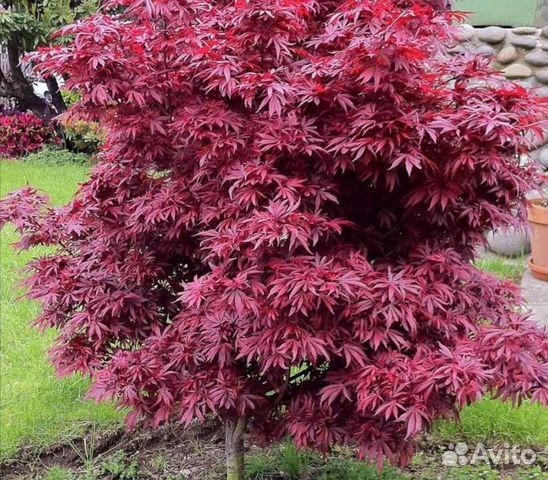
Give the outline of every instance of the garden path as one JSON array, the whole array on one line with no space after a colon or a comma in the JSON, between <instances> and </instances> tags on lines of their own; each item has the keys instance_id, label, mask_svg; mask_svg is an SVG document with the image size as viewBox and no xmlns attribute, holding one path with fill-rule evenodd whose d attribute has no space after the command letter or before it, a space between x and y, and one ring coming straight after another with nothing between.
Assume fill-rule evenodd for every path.
<instances>
[{"instance_id":1,"label":"garden path","mask_svg":"<svg viewBox=\"0 0 548 480\"><path fill-rule=\"evenodd\" d=\"M535 279L532 275L529 270L526 270L521 283L521 287L526 300L533 313L533 318L542 324L548 327L548 282L545 282Z\"/></svg>"}]
</instances>

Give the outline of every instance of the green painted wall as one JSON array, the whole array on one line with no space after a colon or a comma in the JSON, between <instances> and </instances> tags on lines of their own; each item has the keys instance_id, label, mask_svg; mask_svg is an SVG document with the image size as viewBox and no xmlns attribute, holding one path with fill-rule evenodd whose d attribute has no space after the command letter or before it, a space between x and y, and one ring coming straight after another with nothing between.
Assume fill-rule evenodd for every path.
<instances>
[{"instance_id":1,"label":"green painted wall","mask_svg":"<svg viewBox=\"0 0 548 480\"><path fill-rule=\"evenodd\" d=\"M472 25L481 26L494 25L515 27L520 26L536 26L540 27L548 24L548 0L456 0L454 9L462 11L474 12L469 21Z\"/></svg>"}]
</instances>

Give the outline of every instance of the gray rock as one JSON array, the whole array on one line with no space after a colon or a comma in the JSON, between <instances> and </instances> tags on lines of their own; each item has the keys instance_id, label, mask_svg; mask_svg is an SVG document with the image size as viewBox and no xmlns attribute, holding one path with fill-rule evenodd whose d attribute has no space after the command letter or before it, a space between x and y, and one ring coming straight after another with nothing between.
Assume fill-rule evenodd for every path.
<instances>
[{"instance_id":1,"label":"gray rock","mask_svg":"<svg viewBox=\"0 0 548 480\"><path fill-rule=\"evenodd\" d=\"M537 148L537 149L544 146L548 141L548 131L545 130L542 135L542 136L534 133L532 132L528 132L524 134L524 139L531 144L533 148Z\"/></svg>"},{"instance_id":2,"label":"gray rock","mask_svg":"<svg viewBox=\"0 0 548 480\"><path fill-rule=\"evenodd\" d=\"M487 45L481 45L476 51L477 54L486 57L491 57L495 56L496 52L494 48Z\"/></svg>"},{"instance_id":3,"label":"gray rock","mask_svg":"<svg viewBox=\"0 0 548 480\"><path fill-rule=\"evenodd\" d=\"M462 42L471 40L475 35L476 32L474 27L471 25L467 24L463 24L459 26L457 30L456 35L457 40Z\"/></svg>"},{"instance_id":4,"label":"gray rock","mask_svg":"<svg viewBox=\"0 0 548 480\"><path fill-rule=\"evenodd\" d=\"M530 151L528 154L528 158L536 162L539 162L540 153L541 149L535 149L537 150Z\"/></svg>"},{"instance_id":5,"label":"gray rock","mask_svg":"<svg viewBox=\"0 0 548 480\"><path fill-rule=\"evenodd\" d=\"M509 66L503 70L504 75L509 79L517 79L526 78L530 77L533 73L531 69L527 66L523 64L517 63Z\"/></svg>"},{"instance_id":6,"label":"gray rock","mask_svg":"<svg viewBox=\"0 0 548 480\"><path fill-rule=\"evenodd\" d=\"M515 46L526 49L532 49L536 47L537 43L537 39L529 36L524 36L512 34L510 37L510 43Z\"/></svg>"},{"instance_id":7,"label":"gray rock","mask_svg":"<svg viewBox=\"0 0 548 480\"><path fill-rule=\"evenodd\" d=\"M497 61L502 64L508 64L513 62L517 60L519 56L518 50L513 46L507 46L500 51L497 56Z\"/></svg>"},{"instance_id":8,"label":"gray rock","mask_svg":"<svg viewBox=\"0 0 548 480\"><path fill-rule=\"evenodd\" d=\"M532 315L531 319L537 322L539 325L548 327L548 282L541 281L533 277L533 276L528 268L524 274L521 284L521 289L525 298Z\"/></svg>"},{"instance_id":9,"label":"gray rock","mask_svg":"<svg viewBox=\"0 0 548 480\"><path fill-rule=\"evenodd\" d=\"M538 161L546 168L548 168L548 146L546 146L541 149L539 154Z\"/></svg>"},{"instance_id":10,"label":"gray rock","mask_svg":"<svg viewBox=\"0 0 548 480\"><path fill-rule=\"evenodd\" d=\"M527 54L525 57L526 62L534 66L539 67L548 66L548 52L546 52L541 50L537 50Z\"/></svg>"},{"instance_id":11,"label":"gray rock","mask_svg":"<svg viewBox=\"0 0 548 480\"><path fill-rule=\"evenodd\" d=\"M546 38L548 38L548 26L545 26L541 31L541 35Z\"/></svg>"},{"instance_id":12,"label":"gray rock","mask_svg":"<svg viewBox=\"0 0 548 480\"><path fill-rule=\"evenodd\" d=\"M537 88L534 92L534 93L537 97L544 98L548 98L548 87L540 87L542 88Z\"/></svg>"},{"instance_id":13,"label":"gray rock","mask_svg":"<svg viewBox=\"0 0 548 480\"><path fill-rule=\"evenodd\" d=\"M542 50L547 51L548 51L548 41L541 40L539 45Z\"/></svg>"},{"instance_id":14,"label":"gray rock","mask_svg":"<svg viewBox=\"0 0 548 480\"><path fill-rule=\"evenodd\" d=\"M519 35L534 35L538 33L538 29L534 27L519 27L512 29L512 33Z\"/></svg>"},{"instance_id":15,"label":"gray rock","mask_svg":"<svg viewBox=\"0 0 548 480\"><path fill-rule=\"evenodd\" d=\"M505 39L507 34L506 30L500 27L492 26L493 27L488 27L480 30L478 34L478 38L482 41L486 43L492 44L496 44L501 42Z\"/></svg>"},{"instance_id":16,"label":"gray rock","mask_svg":"<svg viewBox=\"0 0 548 480\"><path fill-rule=\"evenodd\" d=\"M528 155L523 155L523 154L519 156L519 166L522 168L527 166L530 164L530 160L531 160Z\"/></svg>"},{"instance_id":17,"label":"gray rock","mask_svg":"<svg viewBox=\"0 0 548 480\"><path fill-rule=\"evenodd\" d=\"M532 79L527 79L525 80L515 80L515 83L528 90L534 87L534 80Z\"/></svg>"},{"instance_id":18,"label":"gray rock","mask_svg":"<svg viewBox=\"0 0 548 480\"><path fill-rule=\"evenodd\" d=\"M470 87L477 88L500 88L500 81L498 78L484 79L479 79L475 78L477 79L470 79L469 84Z\"/></svg>"},{"instance_id":19,"label":"gray rock","mask_svg":"<svg viewBox=\"0 0 548 480\"><path fill-rule=\"evenodd\" d=\"M530 252L530 243L527 233L523 231L514 229L511 229L506 231L498 230L500 231L490 232L487 236L489 250L500 255L511 257L521 256Z\"/></svg>"},{"instance_id":20,"label":"gray rock","mask_svg":"<svg viewBox=\"0 0 548 480\"><path fill-rule=\"evenodd\" d=\"M535 78L540 82L544 84L548 84L548 68L544 68L535 71Z\"/></svg>"},{"instance_id":21,"label":"gray rock","mask_svg":"<svg viewBox=\"0 0 548 480\"><path fill-rule=\"evenodd\" d=\"M454 55L459 54L465 53L468 50L462 45L456 45L456 46L449 49L448 52L449 53Z\"/></svg>"}]
</instances>

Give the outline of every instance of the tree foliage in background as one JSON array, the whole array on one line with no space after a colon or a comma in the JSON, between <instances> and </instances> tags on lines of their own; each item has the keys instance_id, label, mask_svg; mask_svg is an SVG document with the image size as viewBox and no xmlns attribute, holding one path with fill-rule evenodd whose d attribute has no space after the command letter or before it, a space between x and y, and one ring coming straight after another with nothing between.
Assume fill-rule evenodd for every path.
<instances>
[{"instance_id":1,"label":"tree foliage in background","mask_svg":"<svg viewBox=\"0 0 548 480\"><path fill-rule=\"evenodd\" d=\"M7 71L0 70L0 97L11 98L15 99L16 107L23 111L30 110L37 114L42 116L46 115L47 106L43 99L34 93L29 73L25 72L21 64L23 55L51 42L53 33L65 25L74 23L78 19L96 12L99 4L97 0L1 0L0 5L0 46L4 46L7 53L8 67ZM47 76L45 81L52 96L53 104L58 113L66 109L56 78L52 76Z\"/></svg>"},{"instance_id":2,"label":"tree foliage in background","mask_svg":"<svg viewBox=\"0 0 548 480\"><path fill-rule=\"evenodd\" d=\"M241 479L245 433L270 443L290 435L299 446L327 451L335 445L347 445L381 466L385 458L405 464L413 453L414 440L437 418L447 416L491 393L516 402L526 398L548 402L548 347L545 333L519 311L523 302L515 286L480 271L471 263L488 230L516 223L515 213L523 214L527 192L542 181L535 165L520 165L520 157L528 148L525 134L540 135L544 103L491 71L485 58L445 56L454 18L443 0L245 0L205 2L197 0L110 0L105 11L62 31L73 43L44 50L36 56L45 75L66 75L68 87L82 93L71 117L103 122L109 133L100 162L70 205L56 211L30 187L4 200L2 222L12 221L22 235L20 249L42 244L57 246L56 252L30 263L29 295L44 304L37 324L60 329L52 359L60 373L86 372L94 379L91 395L99 400L115 398L131 410L129 426L143 419L154 427L174 417L185 424L214 415L225 421L228 479Z\"/></svg>"}]
</instances>

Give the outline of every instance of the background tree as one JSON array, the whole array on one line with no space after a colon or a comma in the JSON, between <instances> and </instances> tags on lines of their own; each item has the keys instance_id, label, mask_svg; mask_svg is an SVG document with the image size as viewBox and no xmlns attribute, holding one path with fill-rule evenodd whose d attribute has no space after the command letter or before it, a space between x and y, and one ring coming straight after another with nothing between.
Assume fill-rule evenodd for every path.
<instances>
[{"instance_id":1,"label":"background tree","mask_svg":"<svg viewBox=\"0 0 548 480\"><path fill-rule=\"evenodd\" d=\"M35 50L37 46L50 44L52 34L60 28L96 11L98 6L98 0L3 0L0 4L0 46L4 46L7 53L6 71L0 70L0 97L15 99L16 107L23 111L30 110L42 117L47 109L44 99L35 94L31 80L24 70L21 63L23 54ZM58 113L67 109L62 96L55 76L47 76L44 80L52 97L52 102Z\"/></svg>"},{"instance_id":2,"label":"background tree","mask_svg":"<svg viewBox=\"0 0 548 480\"><path fill-rule=\"evenodd\" d=\"M523 302L516 287L477 270L472 262L486 231L515 223L525 206L525 194L542 179L533 164L521 165L520 156L527 151L526 134L542 134L540 122L545 105L491 71L485 59L470 57L448 58L445 53L454 18L443 1L433 0L248 0L204 2L197 0L118 0L107 3L106 10L62 31L73 43L44 50L37 55L43 74L67 76L67 86L83 96L70 115L103 123L109 132L101 160L70 206L54 210L30 187L4 200L1 222L12 221L21 234L20 249L42 244L57 246L56 252L30 263L29 296L44 303L38 325L60 329L52 359L60 373L86 372L94 379L91 396L99 400L114 398L130 409L129 426L141 420L155 427L173 418L186 424L213 415L225 422L228 480L242 479L244 435L248 433L268 443L290 435L299 446L327 451L336 443L356 449L361 457L382 465L384 459L405 464L412 454L415 438L437 418L451 415L490 392L516 402L526 398L547 403L548 349L545 333L519 312Z\"/></svg>"}]
</instances>

